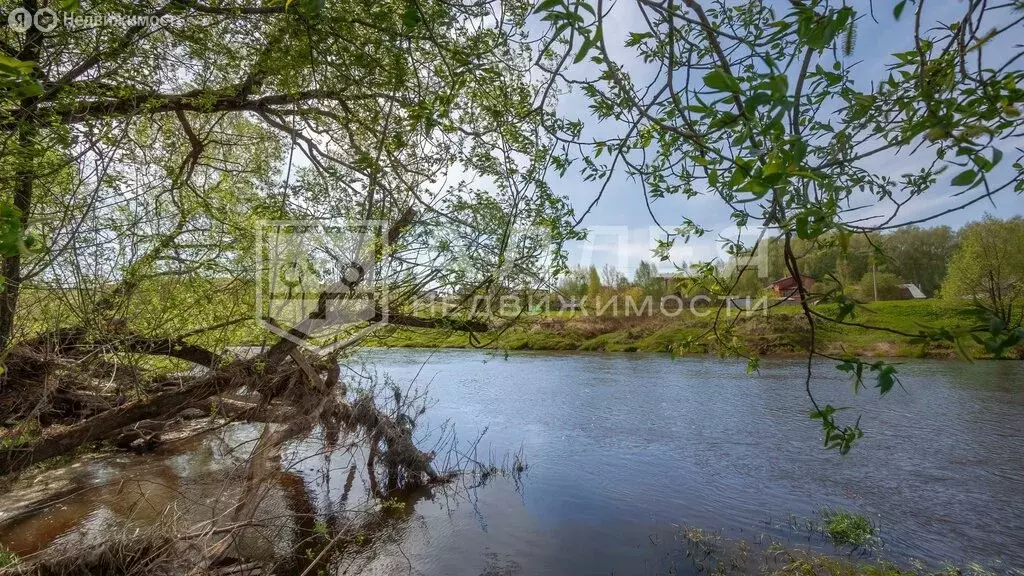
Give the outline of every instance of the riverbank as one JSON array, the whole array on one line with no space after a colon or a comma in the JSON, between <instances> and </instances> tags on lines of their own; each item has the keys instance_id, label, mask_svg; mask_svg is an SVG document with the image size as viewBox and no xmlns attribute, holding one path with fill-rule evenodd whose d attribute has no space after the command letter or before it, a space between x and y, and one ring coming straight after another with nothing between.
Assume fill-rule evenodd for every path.
<instances>
[{"instance_id":1,"label":"riverbank","mask_svg":"<svg viewBox=\"0 0 1024 576\"><path fill-rule=\"evenodd\" d=\"M515 318L508 330L472 333L448 329L415 328L382 324L363 344L380 348L482 348L495 350L640 352L655 352L685 355L726 352L720 341L734 342L761 356L790 356L803 354L809 342L809 332L799 304L789 303L747 314L731 309L718 312L715 306L661 310L620 306L616 310L598 314L592 311L525 313ZM954 359L962 354L952 342L917 343L910 337L885 330L916 334L923 330L945 329L953 333L988 324L966 307L954 308L940 299L881 301L856 307L855 314L846 321L883 328L878 330L818 320L815 341L819 350L837 356L852 354L866 357ZM196 312L172 327L156 322L149 327L142 321L142 334L189 333L189 342L210 348L266 346L270 332L240 301L226 292L211 301L182 303ZM29 334L43 334L47 325L72 316L51 294L34 292L30 296L51 302L46 314L23 317L23 323L35 327ZM977 359L991 356L966 333L960 342L962 350ZM834 305L818 305L814 309L824 315L834 317L837 311ZM1024 344L1004 355L1009 358L1024 359ZM188 368L183 363L167 367L170 371ZM717 316L719 328L717 336L712 329ZM491 319L490 325L498 326L502 321Z\"/></svg>"},{"instance_id":2,"label":"riverbank","mask_svg":"<svg viewBox=\"0 0 1024 576\"><path fill-rule=\"evenodd\" d=\"M787 356L802 353L809 343L809 330L798 306L786 305L750 314L723 312L718 321L718 335L714 331L715 317L714 309L682 310L672 316L658 313L643 315L598 315L585 311L544 314L526 317L519 325L505 331L471 335L461 332L433 329L390 328L368 339L367 345L380 347L453 348L485 348L501 350L643 352L664 352L684 355L724 352L723 341L738 344L759 355ZM817 325L817 345L821 351L835 355L853 354L871 357L953 358L960 354L953 344L946 342L922 344L909 337L886 331L819 321ZM911 334L930 329L962 330L977 324L977 320L968 309L956 310L937 300L874 302L860 308L853 322ZM985 350L966 337L960 344L972 357L986 358ZM1018 347L1007 356L1024 359L1024 347ZM822 314L835 315L834 307L820 306Z\"/></svg>"}]
</instances>

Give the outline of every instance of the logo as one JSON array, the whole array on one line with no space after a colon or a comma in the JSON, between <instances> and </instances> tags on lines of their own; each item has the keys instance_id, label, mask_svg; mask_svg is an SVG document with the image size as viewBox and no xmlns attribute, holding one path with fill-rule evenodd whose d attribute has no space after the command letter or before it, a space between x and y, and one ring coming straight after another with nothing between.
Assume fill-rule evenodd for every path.
<instances>
[{"instance_id":1,"label":"logo","mask_svg":"<svg viewBox=\"0 0 1024 576\"><path fill-rule=\"evenodd\" d=\"M8 16L8 24L10 28L16 32L22 33L26 32L33 24L33 18L31 12L22 7L11 11Z\"/></svg>"},{"instance_id":2,"label":"logo","mask_svg":"<svg viewBox=\"0 0 1024 576\"><path fill-rule=\"evenodd\" d=\"M53 31L57 26L59 22L58 16L56 12L49 8L44 7L38 10L35 14L33 20L35 27L40 31L45 33Z\"/></svg>"},{"instance_id":3,"label":"logo","mask_svg":"<svg viewBox=\"0 0 1024 576\"><path fill-rule=\"evenodd\" d=\"M134 27L138 26L157 29L169 26L173 23L174 18L171 14L155 15L129 15L113 13L90 13L68 12L59 13L47 7L41 8L34 13L23 7L11 11L8 15L8 26L17 33L24 33L33 27L43 33L47 33L52 31L62 24L69 29L97 28L110 26L117 27Z\"/></svg>"},{"instance_id":4,"label":"logo","mask_svg":"<svg viewBox=\"0 0 1024 576\"><path fill-rule=\"evenodd\" d=\"M339 222L271 221L261 227L257 258L261 274L257 296L257 318L270 332L323 354L388 322L387 276L389 272L382 256L388 254L386 224L375 221Z\"/></svg>"}]
</instances>

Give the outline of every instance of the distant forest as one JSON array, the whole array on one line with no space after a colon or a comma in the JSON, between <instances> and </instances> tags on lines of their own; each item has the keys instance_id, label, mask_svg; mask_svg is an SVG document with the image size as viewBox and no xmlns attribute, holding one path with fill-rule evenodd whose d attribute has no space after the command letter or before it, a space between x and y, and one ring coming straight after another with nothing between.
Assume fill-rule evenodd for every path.
<instances>
[{"instance_id":1,"label":"distant forest","mask_svg":"<svg viewBox=\"0 0 1024 576\"><path fill-rule=\"evenodd\" d=\"M795 238L792 242L803 275L815 279L818 294L841 289L862 300L874 299L876 286L879 300L900 298L900 284L914 284L928 297L938 297L949 291L948 297L970 300L975 296L989 298L993 289L1012 294L1021 290L1024 280L1024 218L1002 220L989 216L956 230L948 226L922 227L912 226L891 231L851 235L832 234L828 237L810 242ZM734 256L727 261L691 265L675 274L658 274L655 264L644 261L628 276L611 266L574 269L559 284L560 291L569 298L631 292L634 296L649 295L659 297L668 292L721 293L725 287L732 296L758 296L765 293L770 283L788 275L783 259L783 240L777 237L763 240L753 258L749 252ZM718 271L714 276L717 287L707 286L707 279L691 283L691 269L709 265Z\"/></svg>"}]
</instances>

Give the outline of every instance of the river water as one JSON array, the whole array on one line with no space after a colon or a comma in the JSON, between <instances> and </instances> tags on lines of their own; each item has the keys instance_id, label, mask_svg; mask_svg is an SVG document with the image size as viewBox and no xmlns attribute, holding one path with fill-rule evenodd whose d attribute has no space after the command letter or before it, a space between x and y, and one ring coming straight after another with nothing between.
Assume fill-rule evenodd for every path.
<instances>
[{"instance_id":1,"label":"river water","mask_svg":"<svg viewBox=\"0 0 1024 576\"><path fill-rule=\"evenodd\" d=\"M854 396L849 378L826 362L814 372L814 390L819 402L851 407L841 416L851 421L859 415L866 434L846 457L821 449L819 424L807 417L803 360L765 359L757 374L747 375L744 361L645 354L518 353L505 356L473 350L368 350L349 367L388 375L396 384L428 388L433 403L416 428L422 446L429 448L443 422L453 426L463 450L486 429L476 449L477 460L501 461L504 455L522 450L529 465L521 482L497 476L483 486L417 501L398 530L371 561L369 573L441 575L694 573L678 537L684 526L713 531L735 541L785 543L838 553L806 523L826 508L843 508L868 516L878 526L881 545L869 554L905 565L920 560L931 566L979 564L1000 573L1024 573L1024 369L1016 362L905 361L898 369L903 384L883 399L871 387ZM213 464L230 465L217 446L220 439L143 468L151 484L174 489L141 488L138 498L126 500L120 470L140 457L126 455L103 467L83 465L94 485L104 477L110 496L67 497L40 513L0 527L0 543L26 554L123 507L138 515L137 499L162 510L174 493L198 493L186 483ZM311 495L321 509L335 507L350 464L316 457L317 443L293 447L294 466L283 494Z\"/></svg>"},{"instance_id":2,"label":"river water","mask_svg":"<svg viewBox=\"0 0 1024 576\"><path fill-rule=\"evenodd\" d=\"M878 525L882 546L875 554L902 564L921 559L934 566L980 564L1001 573L1024 568L1024 369L1015 362L906 361L899 369L903 386L882 399L872 388L854 395L849 377L825 363L815 372L814 389L819 401L852 408L844 415L851 420L860 414L865 436L846 457L820 448L820 424L808 418L801 360L764 360L759 374L747 375L744 362L711 358L672 358L666 355L520 353L506 357L471 351L400 351L375 351L370 358L397 382L427 383L436 404L427 414L433 423L451 419L463 440L487 429L479 451L498 455L523 448L530 467L520 490L509 482L494 482L455 503L423 502L416 508L421 520L405 531L396 550L380 561L381 573L453 574L617 574L687 572L675 539L680 525L720 531L726 536L762 542L769 539L800 543L827 550L828 545L802 527L825 507L841 507L869 516Z\"/></svg>"}]
</instances>

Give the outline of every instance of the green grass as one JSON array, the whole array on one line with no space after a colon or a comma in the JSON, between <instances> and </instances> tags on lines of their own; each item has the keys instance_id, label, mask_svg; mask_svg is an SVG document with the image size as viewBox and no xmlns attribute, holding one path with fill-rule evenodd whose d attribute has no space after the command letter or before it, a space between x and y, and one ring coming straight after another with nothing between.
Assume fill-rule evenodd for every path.
<instances>
[{"instance_id":1,"label":"green grass","mask_svg":"<svg viewBox=\"0 0 1024 576\"><path fill-rule=\"evenodd\" d=\"M626 352L670 352L682 354L714 353L721 345L709 331L714 316L698 317L688 310L675 317L654 316L630 317L622 314L601 316L583 312L567 312L533 315L523 324L501 334L478 334L476 345L505 350L564 350ZM817 343L820 350L836 355L856 355L883 357L953 357L958 354L950 343L932 343L925 346L911 341L911 337L868 328L818 321ZM787 305L771 309L768 317L758 314L739 316L731 333L723 328L737 316L722 316L723 337L745 346L753 352L764 355L796 354L806 349L809 334L799 306ZM971 326L976 322L968 310L949 309L943 302L933 300L873 302L860 307L849 321L914 334L924 329L943 328L954 330ZM403 329L389 331L370 340L370 346L467 348L472 345L467 334L433 330ZM983 358L980 347L972 341L964 346L973 354ZM835 315L835 306L824 305L817 308L823 315Z\"/></svg>"},{"instance_id":2,"label":"green grass","mask_svg":"<svg viewBox=\"0 0 1024 576\"><path fill-rule=\"evenodd\" d=\"M709 333L716 309L680 310L675 316L627 314L621 306L617 314L595 315L594 311L550 311L526 315L523 323L503 333L475 334L473 340L465 333L442 330L385 327L374 334L365 344L380 347L464 348L477 347L506 350L598 351L617 352L668 352L680 354L715 353L722 345ZM256 292L245 286L183 281L173 286L148 287L137 309L130 314L132 329L154 335L187 333L237 317L244 321L188 337L189 341L216 349L225 346L257 345L275 338L252 317ZM817 322L817 349L836 356L852 355L882 357L955 357L959 353L951 343L931 343L926 346L911 341L911 337L866 328L823 321ZM758 312L739 317L734 330L721 336L760 355L792 355L806 350L808 331L799 305L782 305L771 308L767 317ZM938 300L904 300L872 303L859 306L850 321L915 334L926 328L962 329L977 323L968 310L950 309L948 303ZM28 333L38 333L50 326L75 324L71 310L46 290L26 290L18 324ZM984 357L981 346L968 339L964 347L972 355ZM737 318L735 309L722 315L720 328ZM835 305L822 305L815 308L824 315L835 315ZM164 372L182 369L177 365L143 367ZM1024 358L1024 345L1015 353Z\"/></svg>"},{"instance_id":3,"label":"green grass","mask_svg":"<svg viewBox=\"0 0 1024 576\"><path fill-rule=\"evenodd\" d=\"M870 561L858 561L847 555L837 556L797 547L790 543L761 539L752 542L727 537L719 531L709 531L683 526L679 538L695 573L722 576L742 576L752 574L774 576L992 576L992 572L974 564L961 568L949 567L939 570L925 568L920 562L912 561L912 567L899 566L880 558Z\"/></svg>"},{"instance_id":4,"label":"green grass","mask_svg":"<svg viewBox=\"0 0 1024 576\"><path fill-rule=\"evenodd\" d=\"M0 570L16 567L20 560L18 556L15 553L8 550L1 545L0 546Z\"/></svg>"},{"instance_id":5,"label":"green grass","mask_svg":"<svg viewBox=\"0 0 1024 576\"><path fill-rule=\"evenodd\" d=\"M929 329L946 329L955 330L973 326L978 321L967 308L956 309L939 300L909 300L871 303L857 308L854 317L846 320L850 322L890 329L912 334ZM869 348L880 343L889 344L899 356L954 355L953 345L944 343L932 346L930 350L910 342L910 337L854 326L848 326L825 322L821 325L824 341L853 348ZM818 308L824 315L835 315L835 306L824 305ZM971 342L967 345L971 352L979 351L977 345Z\"/></svg>"},{"instance_id":6,"label":"green grass","mask_svg":"<svg viewBox=\"0 0 1024 576\"><path fill-rule=\"evenodd\" d=\"M699 336L703 331L703 327L690 327L669 327L656 330L640 339L638 343L638 350L657 352L670 352L677 351L681 343L685 343L691 341ZM700 350L692 350L696 352Z\"/></svg>"},{"instance_id":7,"label":"green grass","mask_svg":"<svg viewBox=\"0 0 1024 576\"><path fill-rule=\"evenodd\" d=\"M636 351L640 349L637 343L636 336L627 331L617 331L599 335L585 341L578 345L577 349L585 351Z\"/></svg>"},{"instance_id":8,"label":"green grass","mask_svg":"<svg viewBox=\"0 0 1024 576\"><path fill-rule=\"evenodd\" d=\"M826 509L820 512L823 523L822 530L832 543L838 546L850 546L856 548L861 548L869 545L875 540L876 528L868 517L844 510Z\"/></svg>"},{"instance_id":9,"label":"green grass","mask_svg":"<svg viewBox=\"0 0 1024 576\"><path fill-rule=\"evenodd\" d=\"M573 350L577 349L574 341L561 335L544 332L511 331L497 338L495 347L511 350Z\"/></svg>"},{"instance_id":10,"label":"green grass","mask_svg":"<svg viewBox=\"0 0 1024 576\"><path fill-rule=\"evenodd\" d=\"M805 553L789 553L785 556L788 563L778 569L771 572L771 576L820 576L826 574L832 576L944 576L961 575L959 571L953 570L936 573L916 571L902 568L887 562L855 562L845 559Z\"/></svg>"}]
</instances>

